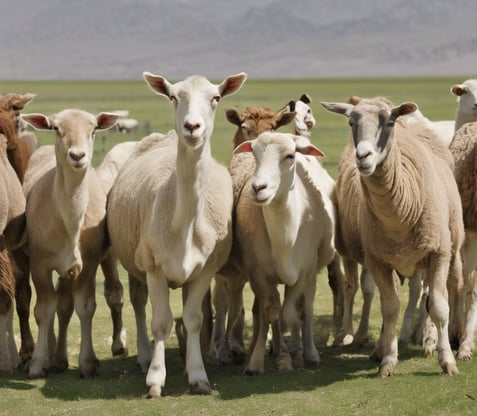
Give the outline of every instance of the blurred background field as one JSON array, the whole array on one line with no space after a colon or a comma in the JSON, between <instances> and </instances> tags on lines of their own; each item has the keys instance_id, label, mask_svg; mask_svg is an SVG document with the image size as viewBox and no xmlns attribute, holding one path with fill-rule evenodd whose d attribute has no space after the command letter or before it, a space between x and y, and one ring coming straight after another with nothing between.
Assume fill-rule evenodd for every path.
<instances>
[{"instance_id":1,"label":"blurred background field","mask_svg":"<svg viewBox=\"0 0 477 416\"><path fill-rule=\"evenodd\" d=\"M37 415L83 415L87 413L125 415L135 414L248 415L355 415L409 414L448 415L477 415L477 365L475 361L457 363L462 374L452 378L441 375L436 356L425 358L419 346L401 347L400 362L393 377L381 379L376 376L377 366L367 359L380 332L379 294L375 293L371 321L371 341L362 348L349 347L332 348L331 320L332 304L326 273L319 273L315 312L315 335L322 362L317 368L298 369L289 373L278 373L272 361L268 360L264 376L249 378L241 374L243 366L220 367L212 362L207 366L209 378L214 390L210 396L196 397L190 395L174 332L170 337L166 354L167 374L165 397L150 402L141 398L146 392L145 379L136 364L135 323L128 295L126 274L122 272L121 276L125 289L123 314L127 331L128 357L111 358L110 347L112 327L108 309L103 297L103 277L98 270L97 287L97 309L94 321L93 341L101 364L99 376L92 380L80 380L77 367L79 344L79 323L75 315L71 321L69 336L69 370L62 374L51 374L44 380L28 380L25 371L20 369L12 374L0 375L0 415L22 414ZM335 179L340 155L348 139L348 126L345 119L324 110L319 101L346 101L350 95L370 96L383 95L395 102L415 101L425 115L433 120L454 119L456 100L449 90L452 85L464 81L456 78L370 78L353 79L249 80L237 94L223 99L217 111L212 150L216 158L226 165L230 159L235 128L225 120L224 110L232 106L241 112L249 105L267 106L276 111L305 92L312 97L312 108L318 123L312 133L312 141L326 153L324 164ZM54 82L0 82L0 92L30 92L38 95L23 112L52 114L66 108L79 108L93 113L116 110L129 110L129 116L140 121L137 132L125 134L114 131L98 132L96 141L94 165L98 165L109 148L121 141L139 139L151 131L165 132L173 128L173 115L170 103L150 90L143 81L119 81L103 82L81 81L58 81ZM179 290L171 291L171 300L175 318L181 315L181 295ZM251 291L246 286L247 341L251 334ZM53 143L53 135L47 132L37 132L41 144ZM361 297L358 292L355 308L355 329L359 320ZM406 304L407 284L402 289L402 313ZM18 333L17 317L14 330Z\"/></svg>"}]
</instances>

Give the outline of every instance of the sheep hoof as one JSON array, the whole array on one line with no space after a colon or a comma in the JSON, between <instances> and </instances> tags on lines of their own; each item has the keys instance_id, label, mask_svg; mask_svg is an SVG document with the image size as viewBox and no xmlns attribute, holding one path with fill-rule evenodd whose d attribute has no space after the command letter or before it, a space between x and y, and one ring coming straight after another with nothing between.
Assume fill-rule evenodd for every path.
<instances>
[{"instance_id":1,"label":"sheep hoof","mask_svg":"<svg viewBox=\"0 0 477 416\"><path fill-rule=\"evenodd\" d=\"M94 359L81 365L80 366L80 377L83 379L90 379L95 377L98 373L99 361L96 359Z\"/></svg>"},{"instance_id":2,"label":"sheep hoof","mask_svg":"<svg viewBox=\"0 0 477 416\"><path fill-rule=\"evenodd\" d=\"M441 366L443 374L447 374L451 376L460 374L459 373L459 371L455 363L443 363Z\"/></svg>"},{"instance_id":3,"label":"sheep hoof","mask_svg":"<svg viewBox=\"0 0 477 416\"><path fill-rule=\"evenodd\" d=\"M162 390L160 386L154 385L149 388L149 392L148 393L145 397L147 399L151 399L161 397Z\"/></svg>"},{"instance_id":4,"label":"sheep hoof","mask_svg":"<svg viewBox=\"0 0 477 416\"><path fill-rule=\"evenodd\" d=\"M39 370L35 370L31 368L30 369L28 374L28 378L31 379L35 379L44 378L48 376L48 372L47 370L43 368Z\"/></svg>"},{"instance_id":5,"label":"sheep hoof","mask_svg":"<svg viewBox=\"0 0 477 416\"><path fill-rule=\"evenodd\" d=\"M457 355L457 359L463 361L467 361L472 359L472 352L470 351L459 351Z\"/></svg>"},{"instance_id":6,"label":"sheep hoof","mask_svg":"<svg viewBox=\"0 0 477 416\"><path fill-rule=\"evenodd\" d=\"M198 381L190 386L190 390L191 394L198 395L205 395L210 394L212 390L208 381L205 381L201 380L203 381Z\"/></svg>"},{"instance_id":7,"label":"sheep hoof","mask_svg":"<svg viewBox=\"0 0 477 416\"><path fill-rule=\"evenodd\" d=\"M285 353L283 352L278 355L276 359L277 367L278 371L283 372L285 372L293 370L293 365L291 357L289 353Z\"/></svg>"}]
</instances>

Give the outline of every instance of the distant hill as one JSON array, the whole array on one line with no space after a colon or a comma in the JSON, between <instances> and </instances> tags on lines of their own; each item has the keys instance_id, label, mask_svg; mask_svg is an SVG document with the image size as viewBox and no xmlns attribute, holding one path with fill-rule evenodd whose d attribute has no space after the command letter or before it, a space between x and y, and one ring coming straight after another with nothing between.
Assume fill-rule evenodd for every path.
<instances>
[{"instance_id":1,"label":"distant hill","mask_svg":"<svg viewBox=\"0 0 477 416\"><path fill-rule=\"evenodd\" d=\"M348 76L477 75L477 9L475 0L363 0L359 1L343 0L243 0L236 2L217 0L78 0L74 2L59 0L18 0L14 2L2 1L1 49L0 79L139 79L145 70L177 79L197 72L212 78L222 78L228 74L244 71L252 78L325 77Z\"/></svg>"}]
</instances>

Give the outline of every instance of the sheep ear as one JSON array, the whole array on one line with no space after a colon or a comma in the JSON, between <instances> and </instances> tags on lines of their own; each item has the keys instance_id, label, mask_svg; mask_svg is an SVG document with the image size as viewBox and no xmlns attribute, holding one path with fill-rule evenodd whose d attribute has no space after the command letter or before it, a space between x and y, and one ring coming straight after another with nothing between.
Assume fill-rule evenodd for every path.
<instances>
[{"instance_id":1,"label":"sheep ear","mask_svg":"<svg viewBox=\"0 0 477 416\"><path fill-rule=\"evenodd\" d=\"M171 85L164 77L157 75L151 73L146 71L147 72L143 72L143 76L146 82L151 89L151 90L160 95L165 95L168 99L170 96L170 89Z\"/></svg>"},{"instance_id":2,"label":"sheep ear","mask_svg":"<svg viewBox=\"0 0 477 416\"><path fill-rule=\"evenodd\" d=\"M275 129L277 129L282 126L286 125L292 122L296 116L296 112L294 111L289 111L289 107L287 106L278 113L276 118L276 122Z\"/></svg>"},{"instance_id":3,"label":"sheep ear","mask_svg":"<svg viewBox=\"0 0 477 416\"><path fill-rule=\"evenodd\" d=\"M457 84L453 86L452 86L450 90L452 94L459 97L465 93L465 87L461 84Z\"/></svg>"},{"instance_id":4,"label":"sheep ear","mask_svg":"<svg viewBox=\"0 0 477 416\"><path fill-rule=\"evenodd\" d=\"M231 108L225 110L225 114L226 118L230 123L239 127L241 126L242 122L240 115L236 109Z\"/></svg>"},{"instance_id":5,"label":"sheep ear","mask_svg":"<svg viewBox=\"0 0 477 416\"><path fill-rule=\"evenodd\" d=\"M42 114L35 113L33 114L23 114L21 115L21 119L36 129L41 130L51 130L53 129L53 125L48 117Z\"/></svg>"},{"instance_id":6,"label":"sheep ear","mask_svg":"<svg viewBox=\"0 0 477 416\"><path fill-rule=\"evenodd\" d=\"M310 144L309 145L303 146L297 146L296 151L305 155L321 157L325 157L325 154L319 149L315 146Z\"/></svg>"},{"instance_id":7,"label":"sheep ear","mask_svg":"<svg viewBox=\"0 0 477 416\"><path fill-rule=\"evenodd\" d=\"M247 74L243 72L238 74L227 77L219 86L219 92L222 97L236 93L240 89L247 78Z\"/></svg>"},{"instance_id":8,"label":"sheep ear","mask_svg":"<svg viewBox=\"0 0 477 416\"><path fill-rule=\"evenodd\" d=\"M14 111L19 111L23 109L28 103L32 101L36 94L26 93L16 96L14 100L12 100L11 106Z\"/></svg>"},{"instance_id":9,"label":"sheep ear","mask_svg":"<svg viewBox=\"0 0 477 416\"><path fill-rule=\"evenodd\" d=\"M308 94L304 93L306 94L302 94L302 95L299 100L300 100L306 104L310 104L312 102L311 98Z\"/></svg>"},{"instance_id":10,"label":"sheep ear","mask_svg":"<svg viewBox=\"0 0 477 416\"><path fill-rule=\"evenodd\" d=\"M321 105L326 109L331 112L335 112L335 113L343 115L348 116L350 115L355 106L351 104L347 103L327 102L321 102Z\"/></svg>"},{"instance_id":11,"label":"sheep ear","mask_svg":"<svg viewBox=\"0 0 477 416\"><path fill-rule=\"evenodd\" d=\"M235 154L241 153L252 152L253 151L252 146L252 141L245 141L235 148L233 152Z\"/></svg>"},{"instance_id":12,"label":"sheep ear","mask_svg":"<svg viewBox=\"0 0 477 416\"><path fill-rule=\"evenodd\" d=\"M97 129L100 130L105 130L110 128L114 126L119 118L120 118L120 115L118 114L103 112L102 112L97 115L96 120L97 118Z\"/></svg>"},{"instance_id":13,"label":"sheep ear","mask_svg":"<svg viewBox=\"0 0 477 416\"><path fill-rule=\"evenodd\" d=\"M415 112L418 108L417 104L416 104L412 102L405 102L396 107L394 107L391 111L391 117L395 119L396 119L401 116L410 114Z\"/></svg>"}]
</instances>

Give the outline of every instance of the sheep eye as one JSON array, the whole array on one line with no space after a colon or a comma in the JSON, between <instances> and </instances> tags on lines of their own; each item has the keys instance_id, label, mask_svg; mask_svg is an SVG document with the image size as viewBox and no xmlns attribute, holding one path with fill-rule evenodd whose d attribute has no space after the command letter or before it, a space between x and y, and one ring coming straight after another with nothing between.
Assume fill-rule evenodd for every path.
<instances>
[{"instance_id":1,"label":"sheep eye","mask_svg":"<svg viewBox=\"0 0 477 416\"><path fill-rule=\"evenodd\" d=\"M221 97L219 96L214 96L213 99L213 101L218 102L219 102Z\"/></svg>"},{"instance_id":2,"label":"sheep eye","mask_svg":"<svg viewBox=\"0 0 477 416\"><path fill-rule=\"evenodd\" d=\"M296 159L295 158L295 154L291 153L291 154L286 155L285 159L292 160Z\"/></svg>"},{"instance_id":3,"label":"sheep eye","mask_svg":"<svg viewBox=\"0 0 477 416\"><path fill-rule=\"evenodd\" d=\"M173 96L175 95L170 95L169 97L170 101L175 102L177 101L177 97Z\"/></svg>"}]
</instances>

